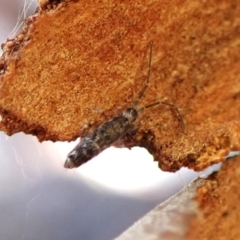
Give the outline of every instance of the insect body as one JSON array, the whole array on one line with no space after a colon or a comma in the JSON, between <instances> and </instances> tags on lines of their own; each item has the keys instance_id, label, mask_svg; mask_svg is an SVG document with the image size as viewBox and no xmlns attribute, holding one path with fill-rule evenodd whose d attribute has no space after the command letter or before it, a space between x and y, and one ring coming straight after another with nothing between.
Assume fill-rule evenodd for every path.
<instances>
[{"instance_id":1,"label":"insect body","mask_svg":"<svg viewBox=\"0 0 240 240\"><path fill-rule=\"evenodd\" d=\"M74 168L78 167L84 163L88 161L110 146L119 139L131 128L132 124L136 119L138 115L138 111L134 108L128 108L119 116L115 117L110 120L105 122L98 128L90 134L83 138L79 143L68 155L64 165L65 168Z\"/></svg>"},{"instance_id":2,"label":"insect body","mask_svg":"<svg viewBox=\"0 0 240 240\"><path fill-rule=\"evenodd\" d=\"M148 86L148 82L150 77L150 71L152 55L152 43L150 46L150 54L148 68L147 82L144 87L140 93L138 98L133 107L128 108L119 116L115 117L104 123L94 131L88 135L83 138L79 143L68 155L64 165L65 168L76 168L90 160L101 152L105 149L109 147L126 134L132 127L140 112L147 108L149 108L159 104L164 104L169 106L175 109L179 116L181 116L178 109L175 105L160 101L152 103L141 108L137 108L137 107L145 92ZM180 118L182 125L183 125L182 117Z\"/></svg>"}]
</instances>

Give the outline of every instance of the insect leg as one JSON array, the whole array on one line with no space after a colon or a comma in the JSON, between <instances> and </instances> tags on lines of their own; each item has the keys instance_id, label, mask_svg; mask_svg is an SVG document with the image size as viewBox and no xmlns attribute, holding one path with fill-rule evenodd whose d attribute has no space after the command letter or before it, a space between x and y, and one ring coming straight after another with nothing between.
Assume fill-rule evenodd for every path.
<instances>
[{"instance_id":1,"label":"insect leg","mask_svg":"<svg viewBox=\"0 0 240 240\"><path fill-rule=\"evenodd\" d=\"M81 140L86 133L86 128L87 130L90 126L90 124L84 124L84 125L81 131L79 137L80 135L80 142Z\"/></svg>"}]
</instances>

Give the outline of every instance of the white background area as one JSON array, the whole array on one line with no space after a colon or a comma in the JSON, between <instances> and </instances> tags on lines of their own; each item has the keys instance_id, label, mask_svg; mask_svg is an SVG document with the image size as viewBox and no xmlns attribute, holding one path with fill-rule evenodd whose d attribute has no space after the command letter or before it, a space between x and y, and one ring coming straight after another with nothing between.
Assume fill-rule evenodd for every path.
<instances>
[{"instance_id":1,"label":"white background area","mask_svg":"<svg viewBox=\"0 0 240 240\"><path fill-rule=\"evenodd\" d=\"M47 141L40 144L35 137L21 133L9 137L0 131L0 240L52 240L56 239L61 240L69 239L74 240L109 240L119 235L136 221L156 206L176 193L192 180L199 175L190 170L184 169L174 174L163 172L158 168L152 157L145 149L135 148L131 150L110 148L88 163L77 169L64 169L63 164L68 153L80 139L70 143L62 142L54 143ZM17 24L20 18L24 18L27 8L30 13L35 11L36 6L35 2L15 0L0 0L0 43L4 43L6 38L12 38L21 24Z\"/></svg>"}]
</instances>

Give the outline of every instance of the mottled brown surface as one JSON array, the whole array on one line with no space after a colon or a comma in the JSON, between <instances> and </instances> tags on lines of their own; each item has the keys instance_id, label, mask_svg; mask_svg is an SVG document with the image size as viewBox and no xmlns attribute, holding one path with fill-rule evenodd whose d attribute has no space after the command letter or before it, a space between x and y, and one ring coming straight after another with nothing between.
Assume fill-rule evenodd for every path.
<instances>
[{"instance_id":1,"label":"mottled brown surface","mask_svg":"<svg viewBox=\"0 0 240 240\"><path fill-rule=\"evenodd\" d=\"M174 196L158 206L146 215L141 219L135 223L118 237L114 240L149 240L184 240L186 236L186 232L188 231L190 222L196 217L198 210L197 203L192 200L196 194L196 189L204 184L204 180L198 179L187 186L180 192Z\"/></svg>"},{"instance_id":2,"label":"mottled brown surface","mask_svg":"<svg viewBox=\"0 0 240 240\"><path fill-rule=\"evenodd\" d=\"M200 212L199 217L195 219L189 227L190 231L187 239L190 240L194 239L199 240L233 240L240 239L240 229L239 225L240 219L240 207L239 203L240 199L240 157L225 162L221 171L210 178L202 187L198 189L197 196L196 198L200 206Z\"/></svg>"},{"instance_id":3,"label":"mottled brown surface","mask_svg":"<svg viewBox=\"0 0 240 240\"><path fill-rule=\"evenodd\" d=\"M137 133L126 140L127 145L144 145L155 157L162 169L173 171L184 165L199 170L215 162L222 161L226 153L231 149L240 147L240 127L239 120L240 100L240 1L226 0L198 1L186 0L164 1L160 0L152 1L66 1L59 4L51 5L45 0L40 0L40 10L28 20L27 27L13 40L8 41L3 48L4 53L0 63L1 72L0 81L0 113L2 117L0 129L10 135L20 131L36 135L41 140L72 140L79 136L85 124L92 124L92 128L98 126L108 118L115 116L134 102L145 83L148 62L149 42L153 42L152 72L149 87L141 104L142 106L157 100L165 100L176 105L180 109L186 128L183 133L175 112L163 105L151 108L142 113L136 125Z\"/></svg>"}]
</instances>

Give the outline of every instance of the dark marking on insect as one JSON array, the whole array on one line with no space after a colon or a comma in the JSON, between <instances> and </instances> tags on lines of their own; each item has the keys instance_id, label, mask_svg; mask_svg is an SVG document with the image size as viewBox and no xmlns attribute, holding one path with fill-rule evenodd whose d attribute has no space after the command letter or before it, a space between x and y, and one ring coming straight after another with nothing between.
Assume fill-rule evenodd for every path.
<instances>
[{"instance_id":1,"label":"dark marking on insect","mask_svg":"<svg viewBox=\"0 0 240 240\"><path fill-rule=\"evenodd\" d=\"M140 101L143 97L147 88L149 83L151 63L152 59L152 42L150 48L148 68L147 80L144 87L140 93L138 98L133 106L133 107L128 108L119 116L113 118L105 122L94 131L80 140L76 147L69 153L65 162L64 165L65 168L75 168L80 166L90 160L96 156L104 150L112 145L118 140L122 138L125 134L133 128L133 124L138 117L139 113L148 108L155 106L159 104L164 104L174 108L180 117L182 126L184 126L184 124L179 111L175 105L164 102L158 101L145 106L138 109L137 107Z\"/></svg>"}]
</instances>

